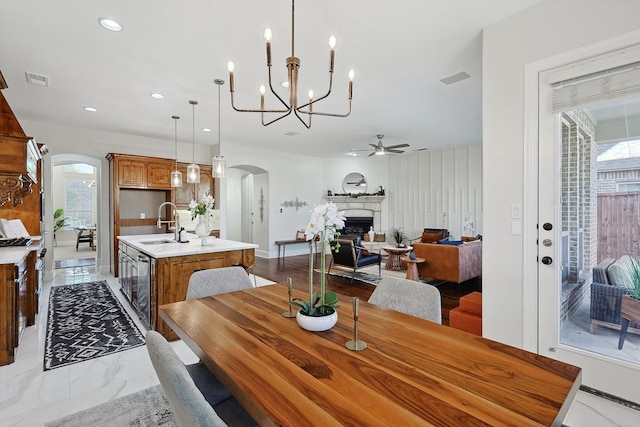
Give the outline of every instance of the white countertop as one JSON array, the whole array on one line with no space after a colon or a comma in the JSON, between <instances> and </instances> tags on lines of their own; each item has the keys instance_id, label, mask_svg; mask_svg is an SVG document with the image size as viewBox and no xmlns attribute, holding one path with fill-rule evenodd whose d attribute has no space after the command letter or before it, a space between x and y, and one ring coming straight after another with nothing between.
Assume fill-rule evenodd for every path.
<instances>
[{"instance_id":1,"label":"white countertop","mask_svg":"<svg viewBox=\"0 0 640 427\"><path fill-rule=\"evenodd\" d=\"M187 233L188 243L179 243L174 241L174 233L169 234L158 234L138 235L118 236L117 238L124 243L154 258L165 258L207 253L221 252L233 250L254 249L259 247L255 244L235 241L216 238L211 236L207 238L207 246L202 246L200 238L191 233ZM159 243L162 241L171 241L171 243ZM159 242L157 243L147 243L149 242Z\"/></svg>"},{"instance_id":2,"label":"white countertop","mask_svg":"<svg viewBox=\"0 0 640 427\"><path fill-rule=\"evenodd\" d=\"M17 264L23 261L30 251L38 250L39 248L41 236L31 236L32 243L28 246L0 247L0 264Z\"/></svg>"}]
</instances>

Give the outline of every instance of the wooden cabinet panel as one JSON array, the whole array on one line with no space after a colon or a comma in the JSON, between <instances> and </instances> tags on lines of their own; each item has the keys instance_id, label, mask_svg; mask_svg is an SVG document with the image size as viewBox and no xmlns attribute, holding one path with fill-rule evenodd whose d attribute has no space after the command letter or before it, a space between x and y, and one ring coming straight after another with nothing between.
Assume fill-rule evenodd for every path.
<instances>
[{"instance_id":1,"label":"wooden cabinet panel","mask_svg":"<svg viewBox=\"0 0 640 427\"><path fill-rule=\"evenodd\" d=\"M133 187L146 187L146 163L142 161L126 159L118 160L117 177L118 186Z\"/></svg>"},{"instance_id":2,"label":"wooden cabinet panel","mask_svg":"<svg viewBox=\"0 0 640 427\"><path fill-rule=\"evenodd\" d=\"M167 189L171 189L171 180L172 162L152 162L147 164L147 187L150 188Z\"/></svg>"},{"instance_id":3,"label":"wooden cabinet panel","mask_svg":"<svg viewBox=\"0 0 640 427\"><path fill-rule=\"evenodd\" d=\"M183 163L178 163L178 169L182 175L182 187L174 188L174 202L178 207L182 209L186 209L194 196L194 184L188 184L186 181L186 175L187 165Z\"/></svg>"},{"instance_id":4,"label":"wooden cabinet panel","mask_svg":"<svg viewBox=\"0 0 640 427\"><path fill-rule=\"evenodd\" d=\"M152 319L153 328L170 340L174 340L178 337L165 322L157 316L157 307L174 302L185 300L187 292L189 280L193 273L200 270L241 265L250 267L242 261L253 259L254 249L236 250L178 257L157 259L155 276L156 280L155 289L157 302L153 308Z\"/></svg>"},{"instance_id":5,"label":"wooden cabinet panel","mask_svg":"<svg viewBox=\"0 0 640 427\"><path fill-rule=\"evenodd\" d=\"M180 209L186 209L191 201L192 200L197 200L199 201L206 192L211 191L211 194L215 194L215 185L212 176L212 168L208 165L200 165L200 183L196 184L190 184L186 183L186 176L187 164L183 163L178 163L178 170L182 173L183 179L183 186L179 188L175 188L174 195L174 202L178 207Z\"/></svg>"}]
</instances>

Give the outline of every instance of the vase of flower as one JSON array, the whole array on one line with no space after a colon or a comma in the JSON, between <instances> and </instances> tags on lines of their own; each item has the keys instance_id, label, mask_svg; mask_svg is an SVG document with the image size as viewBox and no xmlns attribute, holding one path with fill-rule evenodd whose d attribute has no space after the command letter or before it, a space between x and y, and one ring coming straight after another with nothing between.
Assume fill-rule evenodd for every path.
<instances>
[{"instance_id":1,"label":"vase of flower","mask_svg":"<svg viewBox=\"0 0 640 427\"><path fill-rule=\"evenodd\" d=\"M198 222L195 227L195 232L198 237L202 239L206 238L208 237L210 233L208 229L206 220L204 216L200 215L196 218L198 218Z\"/></svg>"},{"instance_id":2,"label":"vase of flower","mask_svg":"<svg viewBox=\"0 0 640 427\"><path fill-rule=\"evenodd\" d=\"M202 246L206 246L208 241L208 237L210 234L211 230L209 226L209 220L213 215L213 208L215 200L211 195L210 192L206 192L199 203L194 200L190 202L188 210L192 213L192 220L198 218L198 222L195 227L195 232L197 236L201 238L201 242Z\"/></svg>"},{"instance_id":3,"label":"vase of flower","mask_svg":"<svg viewBox=\"0 0 640 427\"><path fill-rule=\"evenodd\" d=\"M291 305L300 308L296 319L302 328L311 331L322 331L330 329L336 324L338 316L336 309L338 300L336 292L325 290L326 278L325 266L326 262L326 248L329 243L337 238L341 234L336 230L344 228L344 211L338 211L336 205L331 202L325 205L315 206L312 211L311 220L305 231L306 238L309 243L309 297L308 302L298 297L292 300ZM313 241L317 240L320 246L321 257L320 264L320 287L319 292L314 292L313 280L314 270Z\"/></svg>"}]
</instances>

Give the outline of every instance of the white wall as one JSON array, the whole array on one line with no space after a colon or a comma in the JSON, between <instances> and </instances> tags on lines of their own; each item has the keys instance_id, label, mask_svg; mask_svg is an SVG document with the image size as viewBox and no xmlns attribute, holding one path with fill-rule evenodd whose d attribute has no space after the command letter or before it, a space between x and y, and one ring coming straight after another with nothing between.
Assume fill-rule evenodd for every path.
<instances>
[{"instance_id":1,"label":"white wall","mask_svg":"<svg viewBox=\"0 0 640 427\"><path fill-rule=\"evenodd\" d=\"M522 235L512 234L511 204L523 204L525 178L524 69L526 64L562 54L639 28L640 2L621 0L597 1L567 0L563 1L545 1L485 29L483 37L483 204L484 208L483 279L483 335L489 338L522 348L525 338L523 313L525 303L523 290L523 247L531 243L523 241ZM536 212L525 212L526 216Z\"/></svg>"},{"instance_id":2,"label":"white wall","mask_svg":"<svg viewBox=\"0 0 640 427\"><path fill-rule=\"evenodd\" d=\"M458 239L462 236L482 234L483 211L482 206L482 147L479 143L475 145L407 154L390 158L388 199L390 228L402 228L410 239L420 237L424 228L445 228L449 230L452 239ZM465 219L468 215L473 220L474 230L464 229Z\"/></svg>"}]
</instances>

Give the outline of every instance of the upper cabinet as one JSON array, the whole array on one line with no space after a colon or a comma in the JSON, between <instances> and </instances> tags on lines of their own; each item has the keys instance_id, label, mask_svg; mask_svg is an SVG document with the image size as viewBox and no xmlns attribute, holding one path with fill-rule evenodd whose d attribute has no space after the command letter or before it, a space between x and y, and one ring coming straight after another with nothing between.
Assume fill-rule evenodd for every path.
<instances>
[{"instance_id":1,"label":"upper cabinet","mask_svg":"<svg viewBox=\"0 0 640 427\"><path fill-rule=\"evenodd\" d=\"M194 200L199 201L203 195L210 191L211 194L215 194L214 183L212 176L212 167L209 165L199 165L200 169L200 183L194 184L187 183L186 180L187 173L186 173L188 164L184 163L178 163L178 169L182 174L183 180L182 187L175 188L174 197L174 202L178 207L180 209L186 209L191 201Z\"/></svg>"},{"instance_id":2,"label":"upper cabinet","mask_svg":"<svg viewBox=\"0 0 640 427\"><path fill-rule=\"evenodd\" d=\"M114 154L109 154L108 159L113 161L115 165L117 185L120 187L133 188L145 188L171 190L171 185L170 181L173 162L167 159L143 157L130 155Z\"/></svg>"},{"instance_id":3,"label":"upper cabinet","mask_svg":"<svg viewBox=\"0 0 640 427\"><path fill-rule=\"evenodd\" d=\"M2 93L0 91L0 206L11 205L15 207L21 206L25 197L33 192L32 184L38 184L38 167L43 155L47 150L45 145L39 145L31 138L25 134Z\"/></svg>"}]
</instances>

